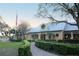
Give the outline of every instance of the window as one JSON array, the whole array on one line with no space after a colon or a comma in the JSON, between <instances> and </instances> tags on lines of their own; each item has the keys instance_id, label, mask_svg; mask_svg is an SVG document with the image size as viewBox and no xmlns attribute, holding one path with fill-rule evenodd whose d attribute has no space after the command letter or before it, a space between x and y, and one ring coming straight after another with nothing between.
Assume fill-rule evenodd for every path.
<instances>
[{"instance_id":1,"label":"window","mask_svg":"<svg viewBox=\"0 0 79 59\"><path fill-rule=\"evenodd\" d=\"M49 41L50 40L52 39L52 35L50 33L48 37L49 37Z\"/></svg>"},{"instance_id":2,"label":"window","mask_svg":"<svg viewBox=\"0 0 79 59\"><path fill-rule=\"evenodd\" d=\"M34 39L34 35L32 35L33 40Z\"/></svg>"},{"instance_id":3,"label":"window","mask_svg":"<svg viewBox=\"0 0 79 59\"><path fill-rule=\"evenodd\" d=\"M60 34L56 34L57 38L59 35Z\"/></svg>"},{"instance_id":4,"label":"window","mask_svg":"<svg viewBox=\"0 0 79 59\"><path fill-rule=\"evenodd\" d=\"M55 39L55 34L53 34L53 39Z\"/></svg>"},{"instance_id":5,"label":"window","mask_svg":"<svg viewBox=\"0 0 79 59\"><path fill-rule=\"evenodd\" d=\"M46 35L45 34L41 34L41 39L44 40L46 39Z\"/></svg>"},{"instance_id":6,"label":"window","mask_svg":"<svg viewBox=\"0 0 79 59\"><path fill-rule=\"evenodd\" d=\"M38 34L33 34L32 37L34 39L38 39Z\"/></svg>"},{"instance_id":7,"label":"window","mask_svg":"<svg viewBox=\"0 0 79 59\"><path fill-rule=\"evenodd\" d=\"M35 39L38 39L38 34L35 34Z\"/></svg>"},{"instance_id":8,"label":"window","mask_svg":"<svg viewBox=\"0 0 79 59\"><path fill-rule=\"evenodd\" d=\"M68 40L71 38L71 34L65 34L65 39Z\"/></svg>"}]
</instances>

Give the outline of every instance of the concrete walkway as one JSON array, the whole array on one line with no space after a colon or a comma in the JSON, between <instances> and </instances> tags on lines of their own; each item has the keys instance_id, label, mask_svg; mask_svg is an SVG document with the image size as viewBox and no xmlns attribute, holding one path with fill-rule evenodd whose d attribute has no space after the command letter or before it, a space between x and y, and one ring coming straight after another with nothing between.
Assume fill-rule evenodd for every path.
<instances>
[{"instance_id":1,"label":"concrete walkway","mask_svg":"<svg viewBox=\"0 0 79 59\"><path fill-rule=\"evenodd\" d=\"M0 56L18 56L18 48L11 48L5 47L7 48L0 48Z\"/></svg>"},{"instance_id":2,"label":"concrete walkway","mask_svg":"<svg viewBox=\"0 0 79 59\"><path fill-rule=\"evenodd\" d=\"M31 44L31 51L33 56L58 56L58 55L54 53L50 53L41 49L40 49L36 47L34 42L32 43Z\"/></svg>"}]
</instances>

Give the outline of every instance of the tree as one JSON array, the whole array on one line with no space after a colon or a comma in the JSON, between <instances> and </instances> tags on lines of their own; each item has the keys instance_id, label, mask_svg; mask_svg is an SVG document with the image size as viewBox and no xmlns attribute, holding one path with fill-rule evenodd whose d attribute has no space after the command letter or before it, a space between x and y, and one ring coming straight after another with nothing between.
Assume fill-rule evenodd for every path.
<instances>
[{"instance_id":1,"label":"tree","mask_svg":"<svg viewBox=\"0 0 79 59\"><path fill-rule=\"evenodd\" d=\"M11 32L9 33L15 34L15 29L12 29L8 31Z\"/></svg>"},{"instance_id":2,"label":"tree","mask_svg":"<svg viewBox=\"0 0 79 59\"><path fill-rule=\"evenodd\" d=\"M28 30L29 32L29 26L31 26L27 23L23 22L17 27L17 34L20 38L25 39L25 35Z\"/></svg>"},{"instance_id":3,"label":"tree","mask_svg":"<svg viewBox=\"0 0 79 59\"><path fill-rule=\"evenodd\" d=\"M8 35L10 33L7 33L10 28L8 24L4 23L6 22L4 21L2 16L0 16L0 30L2 33L2 35L6 34L4 35ZM3 33L4 31L4 34Z\"/></svg>"},{"instance_id":4,"label":"tree","mask_svg":"<svg viewBox=\"0 0 79 59\"><path fill-rule=\"evenodd\" d=\"M43 29L45 29L46 25L44 24L42 24L41 27Z\"/></svg>"},{"instance_id":5,"label":"tree","mask_svg":"<svg viewBox=\"0 0 79 59\"><path fill-rule=\"evenodd\" d=\"M79 4L77 3L45 3L43 4L39 4L38 12L38 16L43 16L41 17L47 18L54 21L59 21L55 19L52 14L55 12L60 12L61 10L61 15L58 16L64 15L67 16L71 16L76 22L76 24L78 27L79 30ZM70 22L69 24L71 24ZM67 21L67 23L68 23L68 22ZM73 23L73 25L74 25L74 24Z\"/></svg>"}]
</instances>

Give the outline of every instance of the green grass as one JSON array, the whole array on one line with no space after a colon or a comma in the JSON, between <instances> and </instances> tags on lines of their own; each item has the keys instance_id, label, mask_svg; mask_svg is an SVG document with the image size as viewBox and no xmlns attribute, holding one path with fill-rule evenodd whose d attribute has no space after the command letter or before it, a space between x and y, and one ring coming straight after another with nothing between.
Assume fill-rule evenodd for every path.
<instances>
[{"instance_id":1,"label":"green grass","mask_svg":"<svg viewBox=\"0 0 79 59\"><path fill-rule=\"evenodd\" d=\"M3 47L12 47L17 48L18 47L19 49L20 45L21 47L23 43L21 42L0 42L0 48Z\"/></svg>"},{"instance_id":2,"label":"green grass","mask_svg":"<svg viewBox=\"0 0 79 59\"><path fill-rule=\"evenodd\" d=\"M24 40L21 42L0 42L0 48L5 48L3 49L10 48L17 48L18 50L17 49L18 53L18 56L31 56L32 55L30 49L30 42L26 41L28 40ZM11 52L11 51L10 50L10 52Z\"/></svg>"},{"instance_id":3,"label":"green grass","mask_svg":"<svg viewBox=\"0 0 79 59\"><path fill-rule=\"evenodd\" d=\"M31 44L28 41L23 41L23 42L0 42L0 49L1 47L3 48L3 47L13 47L13 48L20 48L20 47L29 46ZM25 43L24 43L25 42Z\"/></svg>"}]
</instances>

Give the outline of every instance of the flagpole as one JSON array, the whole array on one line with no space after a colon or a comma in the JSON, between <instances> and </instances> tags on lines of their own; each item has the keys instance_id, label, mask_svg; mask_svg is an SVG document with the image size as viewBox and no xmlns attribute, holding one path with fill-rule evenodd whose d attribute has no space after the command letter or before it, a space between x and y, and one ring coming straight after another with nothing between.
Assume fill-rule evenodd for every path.
<instances>
[{"instance_id":1,"label":"flagpole","mask_svg":"<svg viewBox=\"0 0 79 59\"><path fill-rule=\"evenodd\" d=\"M17 24L18 16L16 12L16 14L16 26L17 28Z\"/></svg>"},{"instance_id":2,"label":"flagpole","mask_svg":"<svg viewBox=\"0 0 79 59\"><path fill-rule=\"evenodd\" d=\"M15 34L16 36L15 36L17 40L17 25L18 16L16 11L16 27Z\"/></svg>"}]
</instances>

